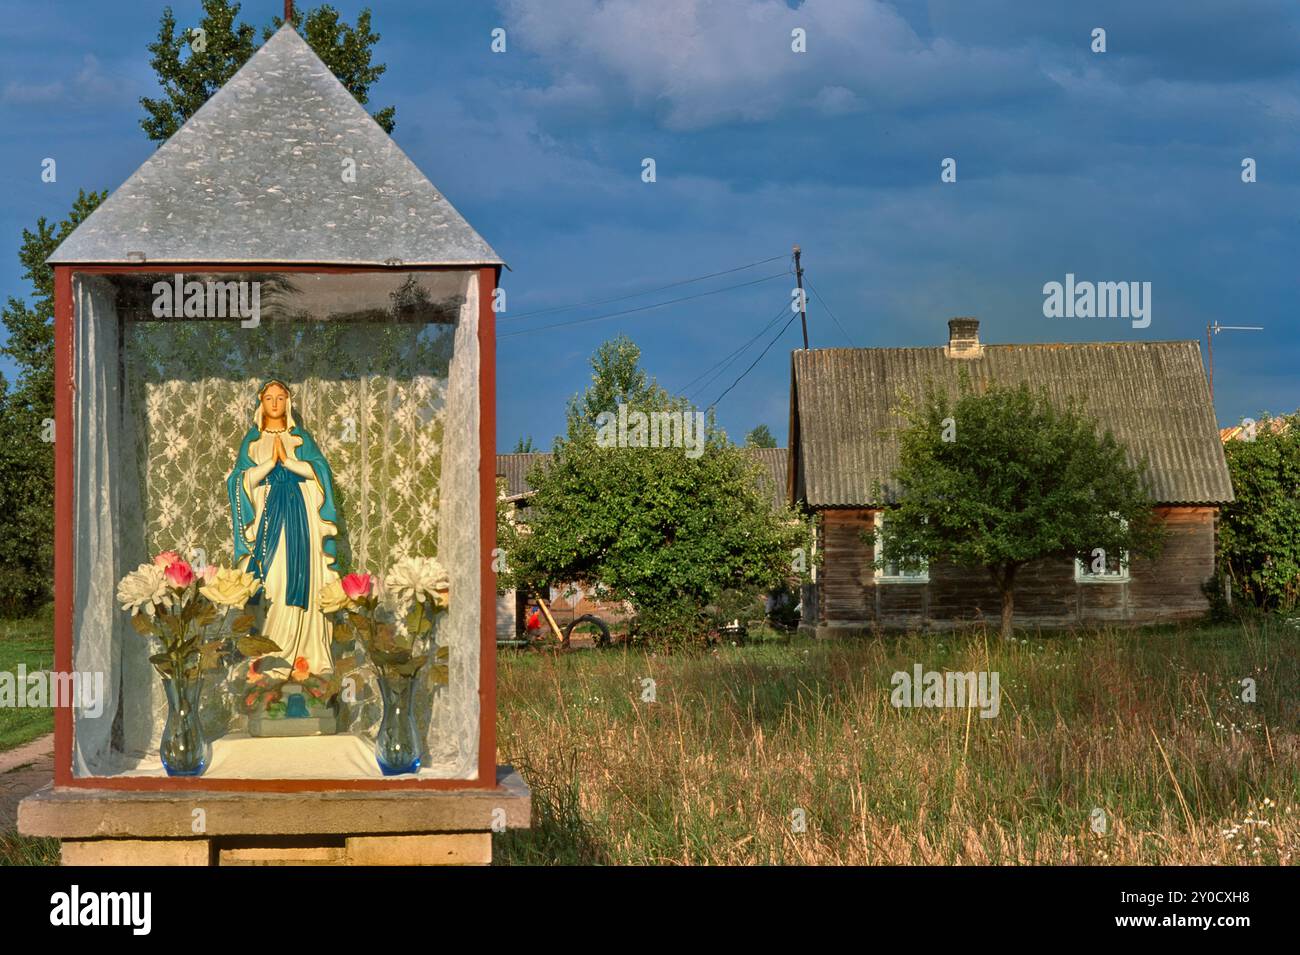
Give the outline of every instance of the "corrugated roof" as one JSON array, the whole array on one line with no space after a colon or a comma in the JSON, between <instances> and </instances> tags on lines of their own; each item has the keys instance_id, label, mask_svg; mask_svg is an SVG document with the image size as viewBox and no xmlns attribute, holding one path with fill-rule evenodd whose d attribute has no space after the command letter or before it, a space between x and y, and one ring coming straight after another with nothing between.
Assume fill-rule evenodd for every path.
<instances>
[{"instance_id":1,"label":"corrugated roof","mask_svg":"<svg viewBox=\"0 0 1300 955\"><path fill-rule=\"evenodd\" d=\"M787 450L783 448L742 448L743 452L760 464L759 487L779 507L785 506L788 500L787 483ZM525 478L535 464L549 465L551 454L547 452L497 454L496 474L506 479L506 496L512 498L529 495L534 490Z\"/></svg>"},{"instance_id":2,"label":"corrugated roof","mask_svg":"<svg viewBox=\"0 0 1300 955\"><path fill-rule=\"evenodd\" d=\"M788 453L786 448L742 448L743 452L758 462L762 471L760 475L760 489L768 494L777 508L788 505L787 474Z\"/></svg>"},{"instance_id":3,"label":"corrugated roof","mask_svg":"<svg viewBox=\"0 0 1300 955\"><path fill-rule=\"evenodd\" d=\"M54 251L50 264L128 263L130 252L142 252L147 263L300 263L309 264L494 265L502 261L343 86L292 27L286 24L143 165ZM355 161L355 183L343 180L346 159Z\"/></svg>"},{"instance_id":4,"label":"corrugated roof","mask_svg":"<svg viewBox=\"0 0 1300 955\"><path fill-rule=\"evenodd\" d=\"M862 506L872 504L870 487L878 479L888 501L896 498L891 476L899 461L894 430L904 423L894 412L903 396L920 399L930 381L957 395L960 369L967 369L973 381L1046 388L1052 400L1080 399L1086 411L1127 446L1134 460L1147 456L1154 499L1162 503L1227 503L1233 494L1197 341L1065 344L985 345L982 359L949 359L942 348L866 349L829 349L793 352L792 444L801 496L813 507Z\"/></svg>"},{"instance_id":5,"label":"corrugated roof","mask_svg":"<svg viewBox=\"0 0 1300 955\"><path fill-rule=\"evenodd\" d=\"M526 479L529 471L538 463L549 467L551 452L532 452L501 454L496 455L496 474L506 479L506 496L511 497L532 493L534 489Z\"/></svg>"}]
</instances>

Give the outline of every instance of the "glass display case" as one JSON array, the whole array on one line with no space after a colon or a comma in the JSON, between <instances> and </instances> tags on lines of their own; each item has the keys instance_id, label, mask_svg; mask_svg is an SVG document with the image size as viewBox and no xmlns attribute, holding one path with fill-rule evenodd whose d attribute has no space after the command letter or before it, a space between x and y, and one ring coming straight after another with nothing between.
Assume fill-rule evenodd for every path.
<instances>
[{"instance_id":1,"label":"glass display case","mask_svg":"<svg viewBox=\"0 0 1300 955\"><path fill-rule=\"evenodd\" d=\"M494 506L491 313L495 269L440 268L202 267L186 270L120 266L58 267L56 454L56 629L58 669L105 675L99 705L61 711L56 733L58 784L136 788L452 787L494 777L493 667L495 590L490 574Z\"/></svg>"}]
</instances>

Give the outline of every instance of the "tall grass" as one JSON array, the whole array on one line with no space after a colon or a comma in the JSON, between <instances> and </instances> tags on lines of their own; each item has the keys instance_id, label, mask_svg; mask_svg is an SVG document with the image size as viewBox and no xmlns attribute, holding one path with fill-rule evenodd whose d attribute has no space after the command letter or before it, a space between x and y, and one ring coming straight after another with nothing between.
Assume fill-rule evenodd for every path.
<instances>
[{"instance_id":1,"label":"tall grass","mask_svg":"<svg viewBox=\"0 0 1300 955\"><path fill-rule=\"evenodd\" d=\"M535 829L496 836L495 859L508 863L708 864L1293 864L1300 861L1299 641L1295 630L1243 625L1217 628L1109 631L1029 637L1007 644L991 634L919 635L727 647L707 656L655 656L624 650L503 654L499 667L500 757L521 769L534 792ZM927 670L999 671L1003 704L997 718L981 719L975 709L897 709L890 704L891 675L917 663ZM1256 680L1257 702L1242 702L1242 678ZM642 702L647 679L652 679L656 702Z\"/></svg>"}]
</instances>

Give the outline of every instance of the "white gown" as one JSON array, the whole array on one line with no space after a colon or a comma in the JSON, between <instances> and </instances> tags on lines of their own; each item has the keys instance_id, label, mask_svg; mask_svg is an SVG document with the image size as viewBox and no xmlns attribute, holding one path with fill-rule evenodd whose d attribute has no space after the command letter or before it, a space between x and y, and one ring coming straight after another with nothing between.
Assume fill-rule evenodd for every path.
<instances>
[{"instance_id":1,"label":"white gown","mask_svg":"<svg viewBox=\"0 0 1300 955\"><path fill-rule=\"evenodd\" d=\"M337 533L335 524L321 518L319 512L324 500L324 492L310 464L297 459L296 453L303 440L289 433L287 428L281 433L262 432L248 450L255 465L243 473L243 486L254 506L255 518L243 531L250 550L254 549L270 486L262 483L274 466L274 447L276 436L281 439L287 458L282 465L307 480L295 484L305 503L309 536L309 578L306 610L285 603L287 562L283 528L267 573L262 601L268 605L262 633L281 648L277 654L294 664L301 656L313 674L332 671L331 639L332 625L319 608L321 588L339 577L329 566L330 558L323 550L324 538ZM278 678L286 677L288 670L277 668L267 672ZM240 560L239 568L248 571L251 554Z\"/></svg>"}]
</instances>

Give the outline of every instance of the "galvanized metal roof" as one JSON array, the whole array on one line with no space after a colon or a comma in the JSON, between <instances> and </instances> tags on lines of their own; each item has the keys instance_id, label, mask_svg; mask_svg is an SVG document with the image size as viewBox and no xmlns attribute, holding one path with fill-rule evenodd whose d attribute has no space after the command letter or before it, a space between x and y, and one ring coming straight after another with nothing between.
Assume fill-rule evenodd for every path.
<instances>
[{"instance_id":1,"label":"galvanized metal roof","mask_svg":"<svg viewBox=\"0 0 1300 955\"><path fill-rule=\"evenodd\" d=\"M129 253L143 253L146 262L462 265L501 265L501 260L336 78L291 26L284 26L150 158L58 247L48 261L53 264L126 263L140 261ZM346 160L355 162L355 182L344 181Z\"/></svg>"},{"instance_id":2,"label":"galvanized metal roof","mask_svg":"<svg viewBox=\"0 0 1300 955\"><path fill-rule=\"evenodd\" d=\"M783 448L742 448L742 452L759 463L758 489L773 501L775 506L780 507L787 505L787 450ZM506 498L518 500L532 494L534 489L527 480L527 474L538 463L549 467L552 453L546 452L498 454L496 462L496 474L506 479Z\"/></svg>"},{"instance_id":3,"label":"galvanized metal roof","mask_svg":"<svg viewBox=\"0 0 1300 955\"><path fill-rule=\"evenodd\" d=\"M957 395L960 369L967 369L973 383L1043 386L1052 400L1079 399L1085 410L1127 447L1134 462L1146 456L1153 497L1159 503L1227 503L1234 498L1197 341L1064 344L983 345L983 358L948 358L943 348L809 350L793 352L791 446L795 457L795 494L814 507L858 507L894 501L897 490L891 477L899 462L895 430L904 423L896 412L901 398L920 399L931 383ZM885 502L871 500L874 481L884 489Z\"/></svg>"}]
</instances>

